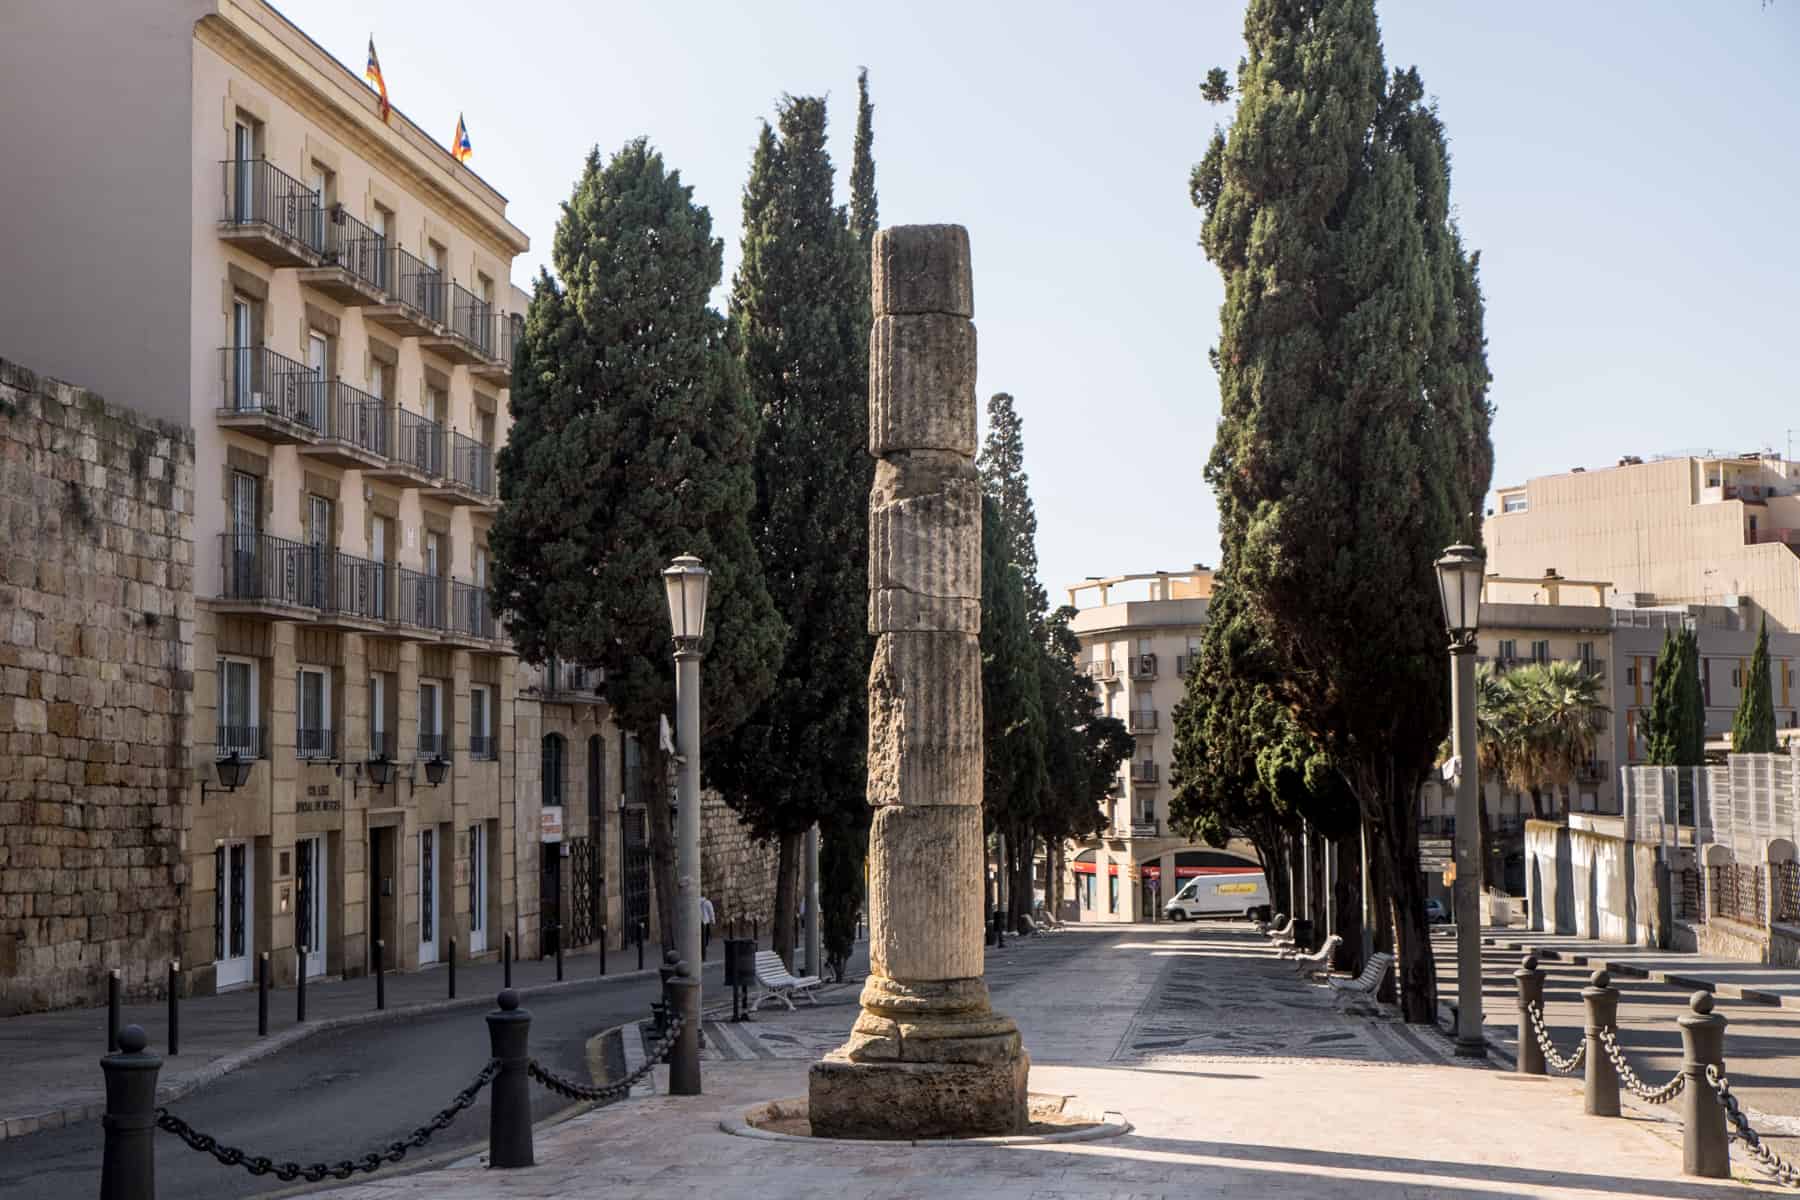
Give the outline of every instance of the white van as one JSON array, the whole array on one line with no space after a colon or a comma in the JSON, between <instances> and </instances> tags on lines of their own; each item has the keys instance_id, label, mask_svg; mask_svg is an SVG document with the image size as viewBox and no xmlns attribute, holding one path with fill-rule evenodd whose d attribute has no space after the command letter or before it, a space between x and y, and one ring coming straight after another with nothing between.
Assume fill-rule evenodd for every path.
<instances>
[{"instance_id":1,"label":"white van","mask_svg":"<svg viewBox=\"0 0 1800 1200\"><path fill-rule=\"evenodd\" d=\"M1250 916L1270 903L1265 876L1261 871L1207 874L1189 879L1164 907L1164 917L1176 921L1212 916Z\"/></svg>"}]
</instances>

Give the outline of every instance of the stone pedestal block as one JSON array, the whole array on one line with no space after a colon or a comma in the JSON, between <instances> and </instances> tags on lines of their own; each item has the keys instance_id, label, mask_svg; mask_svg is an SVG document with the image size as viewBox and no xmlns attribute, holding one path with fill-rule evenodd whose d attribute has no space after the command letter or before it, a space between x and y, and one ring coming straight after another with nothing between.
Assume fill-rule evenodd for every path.
<instances>
[{"instance_id":1,"label":"stone pedestal block","mask_svg":"<svg viewBox=\"0 0 1800 1200\"><path fill-rule=\"evenodd\" d=\"M869 872L870 974L907 982L979 978L983 969L983 914L981 905L983 845L980 807L968 805L947 807L888 806L875 811L870 835L872 846L879 839L889 847L889 853L870 857Z\"/></svg>"},{"instance_id":2,"label":"stone pedestal block","mask_svg":"<svg viewBox=\"0 0 1800 1200\"><path fill-rule=\"evenodd\" d=\"M851 1062L839 1051L814 1064L809 1073L809 1118L814 1136L905 1140L927 1138L1007 1135L1019 1132L1028 1124L1027 1079L1030 1059L1022 1052L1009 1061L981 1064L891 1062L885 1063Z\"/></svg>"},{"instance_id":3,"label":"stone pedestal block","mask_svg":"<svg viewBox=\"0 0 1800 1200\"><path fill-rule=\"evenodd\" d=\"M963 227L952 225L893 226L876 232L872 248L872 305L875 316L920 313L940 313L969 318L973 315L972 273L968 234Z\"/></svg>"},{"instance_id":4,"label":"stone pedestal block","mask_svg":"<svg viewBox=\"0 0 1800 1200\"><path fill-rule=\"evenodd\" d=\"M944 632L978 635L980 630L980 600L975 597L948 597L926 596L898 587L871 588L869 603L869 631L873 634L916 632Z\"/></svg>"},{"instance_id":5,"label":"stone pedestal block","mask_svg":"<svg viewBox=\"0 0 1800 1200\"><path fill-rule=\"evenodd\" d=\"M963 317L932 313L876 317L872 326L870 348L870 452L877 457L899 450L935 449L972 457L977 449L975 387L977 338L973 324Z\"/></svg>"},{"instance_id":6,"label":"stone pedestal block","mask_svg":"<svg viewBox=\"0 0 1800 1200\"><path fill-rule=\"evenodd\" d=\"M888 633L877 638L869 685L867 795L870 805L961 805L979 807L982 791L980 642L976 636L941 633Z\"/></svg>"},{"instance_id":7,"label":"stone pedestal block","mask_svg":"<svg viewBox=\"0 0 1800 1200\"><path fill-rule=\"evenodd\" d=\"M900 588L926 596L980 598L981 486L973 466L966 458L931 451L893 455L878 462L870 503L869 552L869 586L873 589Z\"/></svg>"}]
</instances>

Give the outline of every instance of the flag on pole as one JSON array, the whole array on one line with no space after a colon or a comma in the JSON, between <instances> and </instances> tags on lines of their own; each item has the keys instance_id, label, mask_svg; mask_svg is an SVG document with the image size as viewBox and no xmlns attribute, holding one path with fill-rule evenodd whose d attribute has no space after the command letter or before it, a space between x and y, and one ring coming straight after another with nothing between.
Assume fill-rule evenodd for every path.
<instances>
[{"instance_id":1,"label":"flag on pole","mask_svg":"<svg viewBox=\"0 0 1800 1200\"><path fill-rule=\"evenodd\" d=\"M379 93L380 112L384 123L388 122L391 111L391 106L371 34L368 45L368 57L365 72L365 79L373 85Z\"/></svg>"},{"instance_id":2,"label":"flag on pole","mask_svg":"<svg viewBox=\"0 0 1800 1200\"><path fill-rule=\"evenodd\" d=\"M466 163L472 152L472 147L462 114L460 113L452 142L451 151L459 163Z\"/></svg>"}]
</instances>

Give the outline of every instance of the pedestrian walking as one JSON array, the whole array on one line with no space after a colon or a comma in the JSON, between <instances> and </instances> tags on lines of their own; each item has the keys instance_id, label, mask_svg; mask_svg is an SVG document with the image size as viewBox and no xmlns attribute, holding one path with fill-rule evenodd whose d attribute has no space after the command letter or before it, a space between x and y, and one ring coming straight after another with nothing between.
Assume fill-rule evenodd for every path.
<instances>
[{"instance_id":1,"label":"pedestrian walking","mask_svg":"<svg viewBox=\"0 0 1800 1200\"><path fill-rule=\"evenodd\" d=\"M715 921L715 910L710 900L702 894L699 901L702 941L702 960L706 958L708 951Z\"/></svg>"}]
</instances>

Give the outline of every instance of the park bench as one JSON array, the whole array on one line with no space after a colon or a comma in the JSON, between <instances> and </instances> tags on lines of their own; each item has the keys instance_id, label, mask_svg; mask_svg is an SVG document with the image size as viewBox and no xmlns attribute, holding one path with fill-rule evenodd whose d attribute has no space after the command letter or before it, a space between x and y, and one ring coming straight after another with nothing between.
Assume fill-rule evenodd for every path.
<instances>
[{"instance_id":1,"label":"park bench","mask_svg":"<svg viewBox=\"0 0 1800 1200\"><path fill-rule=\"evenodd\" d=\"M1328 972L1332 955L1343 940L1339 935L1333 934L1328 937L1320 950L1311 954L1302 953L1297 950L1283 951L1281 956L1292 959L1299 975L1303 978Z\"/></svg>"},{"instance_id":2,"label":"park bench","mask_svg":"<svg viewBox=\"0 0 1800 1200\"><path fill-rule=\"evenodd\" d=\"M1376 993L1394 961L1394 956L1387 952L1376 952L1370 956L1361 974L1354 979L1345 979L1328 976L1326 981L1333 990L1334 1000L1353 1004L1359 1001L1374 1001Z\"/></svg>"},{"instance_id":3,"label":"park bench","mask_svg":"<svg viewBox=\"0 0 1800 1200\"><path fill-rule=\"evenodd\" d=\"M757 952L754 962L756 980L763 990L752 1006L752 1011L759 1009L764 1001L772 997L785 1003L790 1011L794 1010L792 996L801 995L816 1005L812 990L821 984L820 978L815 976L797 976L790 974L777 953L771 950Z\"/></svg>"},{"instance_id":4,"label":"park bench","mask_svg":"<svg viewBox=\"0 0 1800 1200\"><path fill-rule=\"evenodd\" d=\"M1276 913L1272 920L1256 920L1255 924L1257 931L1267 936L1272 936L1277 930L1279 924L1280 928L1286 928L1286 923L1292 920L1285 914Z\"/></svg>"},{"instance_id":5,"label":"park bench","mask_svg":"<svg viewBox=\"0 0 1800 1200\"><path fill-rule=\"evenodd\" d=\"M1292 931L1295 917L1289 916L1284 923L1278 926L1269 926L1263 931L1267 937L1276 942L1285 937L1292 941Z\"/></svg>"}]
</instances>

